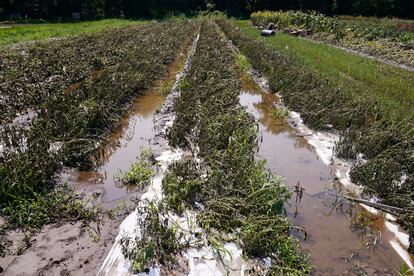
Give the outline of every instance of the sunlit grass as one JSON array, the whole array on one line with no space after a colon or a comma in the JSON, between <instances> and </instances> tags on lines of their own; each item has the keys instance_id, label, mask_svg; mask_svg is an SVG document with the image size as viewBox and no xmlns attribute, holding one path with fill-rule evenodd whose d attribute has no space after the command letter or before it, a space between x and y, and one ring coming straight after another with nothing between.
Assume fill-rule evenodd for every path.
<instances>
[{"instance_id":1,"label":"sunlit grass","mask_svg":"<svg viewBox=\"0 0 414 276\"><path fill-rule=\"evenodd\" d=\"M141 22L143 21L136 21L117 19L108 19L104 20L72 23L54 23L32 24L27 24L13 25L9 28L0 28L0 46L30 41L40 40L48 38L54 38L77 35L80 34L92 33L102 31L107 28L111 28L120 27Z\"/></svg>"},{"instance_id":2,"label":"sunlit grass","mask_svg":"<svg viewBox=\"0 0 414 276\"><path fill-rule=\"evenodd\" d=\"M412 112L414 107L414 72L412 72L389 65L383 64L372 59L359 56L331 46L291 36L278 32L275 36L271 37L261 38L259 30L252 26L248 20L234 22L246 33L257 38L264 39L280 51L293 57L296 62L301 63L306 66L311 70L315 70L326 75L348 91L356 95L363 94L374 97L382 103L388 115L393 117L404 118Z\"/></svg>"}]
</instances>

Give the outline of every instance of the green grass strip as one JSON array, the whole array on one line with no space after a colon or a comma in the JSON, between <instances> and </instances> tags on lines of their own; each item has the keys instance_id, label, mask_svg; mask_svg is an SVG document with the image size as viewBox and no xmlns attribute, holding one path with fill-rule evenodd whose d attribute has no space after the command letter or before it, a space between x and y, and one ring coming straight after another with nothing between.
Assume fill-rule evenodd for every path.
<instances>
[{"instance_id":1,"label":"green grass strip","mask_svg":"<svg viewBox=\"0 0 414 276\"><path fill-rule=\"evenodd\" d=\"M3 29L0 24L0 47L6 45L24 42L40 40L50 38L54 38L65 37L98 32L102 31L108 28L116 28L139 23L144 21L136 21L117 19L108 19L104 20L72 23L56 23L34 24L29 24L27 25L23 24L11 25L10 29L6 24Z\"/></svg>"}]
</instances>

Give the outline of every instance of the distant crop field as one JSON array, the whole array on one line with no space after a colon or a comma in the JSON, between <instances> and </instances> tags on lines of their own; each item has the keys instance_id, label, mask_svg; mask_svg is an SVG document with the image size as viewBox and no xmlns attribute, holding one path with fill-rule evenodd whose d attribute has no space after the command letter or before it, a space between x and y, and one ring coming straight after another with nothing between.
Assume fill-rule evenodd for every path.
<instances>
[{"instance_id":1,"label":"distant crop field","mask_svg":"<svg viewBox=\"0 0 414 276\"><path fill-rule=\"evenodd\" d=\"M116 19L109 19L105 20L71 23L53 23L31 24L20 24L0 25L0 46L24 42L40 40L50 38L54 38L98 32L108 28L115 28L139 23L141 21L136 21Z\"/></svg>"},{"instance_id":2,"label":"distant crop field","mask_svg":"<svg viewBox=\"0 0 414 276\"><path fill-rule=\"evenodd\" d=\"M414 20L408 20L396 18L380 18L374 17L352 16L344 16L346 15L337 17L341 20L354 21L365 23L373 23L388 28L393 28L397 30L404 31L410 31L414 32Z\"/></svg>"},{"instance_id":3,"label":"distant crop field","mask_svg":"<svg viewBox=\"0 0 414 276\"><path fill-rule=\"evenodd\" d=\"M298 11L278 12L265 11L253 13L251 19L254 25L263 27L271 23L275 25L278 30L288 34L303 36L317 41L342 47L400 64L412 67L414 66L414 57L413 53L414 45L414 33L406 29L411 28L410 21L397 21L374 19L359 18L347 20L342 20L334 17L330 17L314 12L302 12Z\"/></svg>"}]
</instances>

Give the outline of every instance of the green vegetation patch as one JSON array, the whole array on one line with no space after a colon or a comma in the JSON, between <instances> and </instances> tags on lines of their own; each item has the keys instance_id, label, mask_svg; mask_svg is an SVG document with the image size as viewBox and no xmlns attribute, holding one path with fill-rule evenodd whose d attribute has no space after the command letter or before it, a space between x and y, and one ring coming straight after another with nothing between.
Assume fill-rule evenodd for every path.
<instances>
[{"instance_id":1,"label":"green vegetation patch","mask_svg":"<svg viewBox=\"0 0 414 276\"><path fill-rule=\"evenodd\" d=\"M116 19L108 19L104 20L72 23L54 23L32 24L12 24L10 28L0 28L0 47L2 46L24 42L40 40L51 38L57 38L80 35L110 30L112 28L118 28L139 23L139 21L135 21Z\"/></svg>"},{"instance_id":2,"label":"green vegetation patch","mask_svg":"<svg viewBox=\"0 0 414 276\"><path fill-rule=\"evenodd\" d=\"M75 191L65 186L54 189L52 192L45 194L41 193L35 194L30 198L23 197L16 200L13 207L9 206L2 209L1 213L8 219L8 223L14 226L20 227L32 230L40 229L45 224L59 222L63 219L67 221L73 221L82 220L86 222L96 219L96 210L86 208L85 203L81 201Z\"/></svg>"},{"instance_id":3,"label":"green vegetation patch","mask_svg":"<svg viewBox=\"0 0 414 276\"><path fill-rule=\"evenodd\" d=\"M131 164L129 171L122 173L118 176L120 182L124 185L131 185L138 186L142 188L149 183L151 179L154 175L154 171L152 167L153 164L151 163L150 159L152 155L151 151L147 150L143 150L138 161Z\"/></svg>"},{"instance_id":4,"label":"green vegetation patch","mask_svg":"<svg viewBox=\"0 0 414 276\"><path fill-rule=\"evenodd\" d=\"M188 204L194 206L199 199L198 198L203 189L203 182L200 178L200 174L199 170L200 168L196 162L190 159L190 160L177 161L169 166L167 175L163 178L163 191L166 197L165 200L169 207L179 214L182 214Z\"/></svg>"}]
</instances>

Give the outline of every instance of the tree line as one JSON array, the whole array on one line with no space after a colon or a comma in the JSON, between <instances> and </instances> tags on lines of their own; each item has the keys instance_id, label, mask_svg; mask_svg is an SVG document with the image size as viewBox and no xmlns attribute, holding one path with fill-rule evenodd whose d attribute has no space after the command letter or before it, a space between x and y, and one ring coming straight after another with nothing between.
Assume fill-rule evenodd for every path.
<instances>
[{"instance_id":1,"label":"tree line","mask_svg":"<svg viewBox=\"0 0 414 276\"><path fill-rule=\"evenodd\" d=\"M81 19L95 19L109 17L142 18L162 18L182 14L190 16L206 11L218 10L226 13L230 16L241 17L248 17L252 12L260 10L315 10L328 15L354 15L410 18L414 18L414 0L169 0L168 0L0 0L0 17L4 19L23 18L42 18L48 20L71 19L74 13L80 14Z\"/></svg>"}]
</instances>

